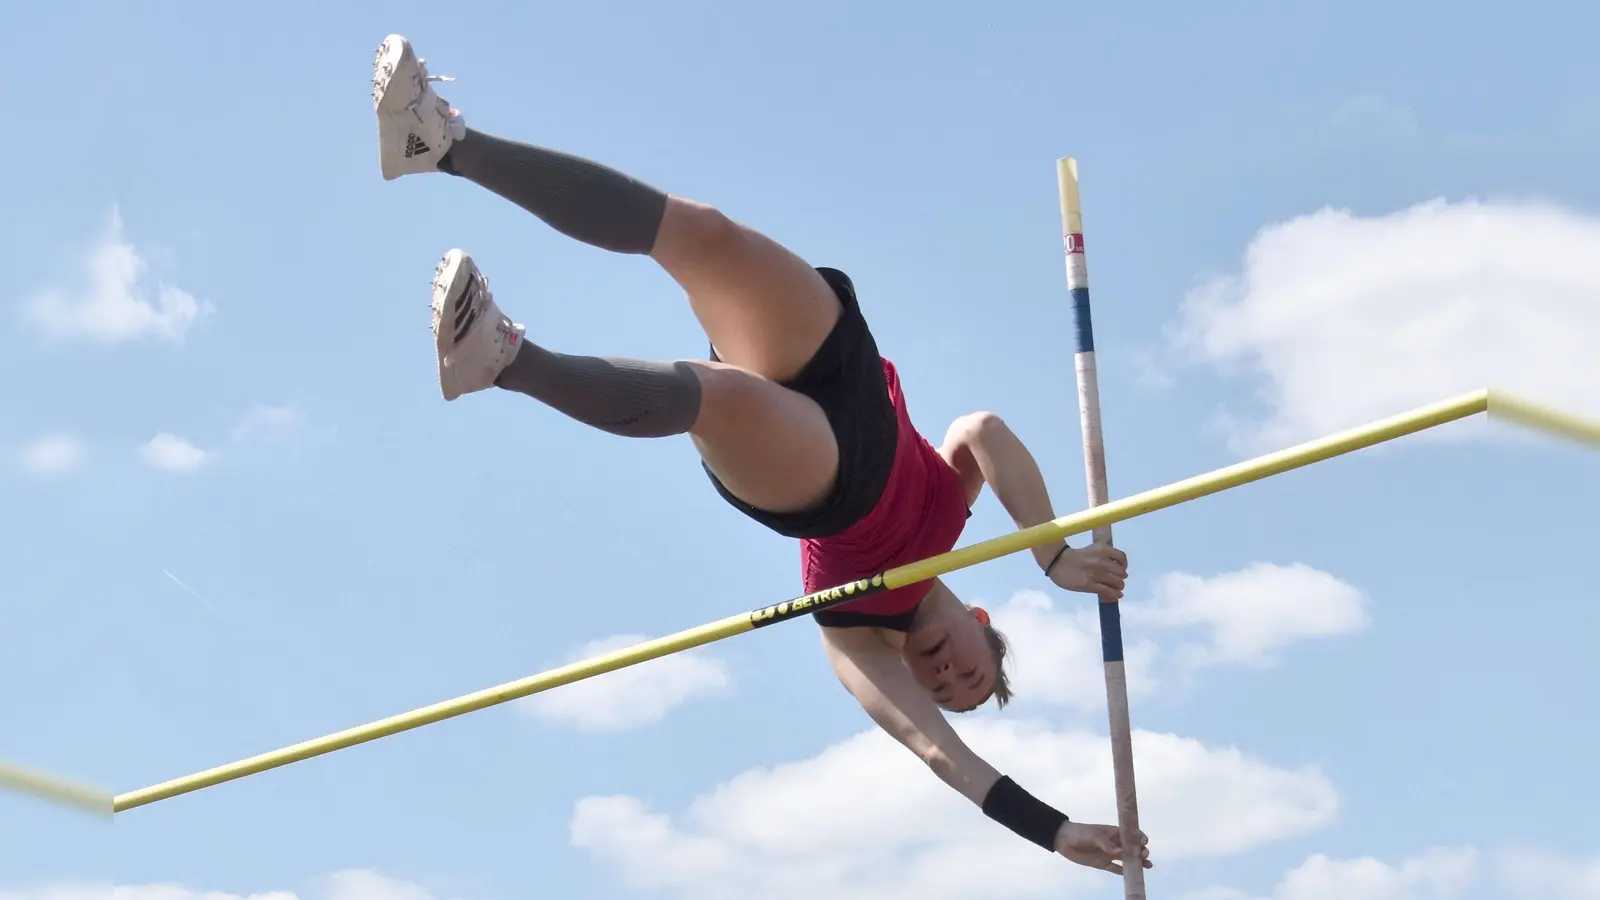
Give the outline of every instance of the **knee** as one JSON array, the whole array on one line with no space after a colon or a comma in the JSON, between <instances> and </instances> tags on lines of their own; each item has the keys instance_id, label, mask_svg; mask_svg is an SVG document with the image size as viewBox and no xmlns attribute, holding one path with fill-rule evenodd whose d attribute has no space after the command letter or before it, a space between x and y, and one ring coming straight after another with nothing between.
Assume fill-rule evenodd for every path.
<instances>
[{"instance_id":1,"label":"knee","mask_svg":"<svg viewBox=\"0 0 1600 900\"><path fill-rule=\"evenodd\" d=\"M688 368L699 381L702 414L693 430L697 434L714 433L725 428L752 420L762 408L771 385L759 376L744 369L724 363L701 360L684 360L678 364Z\"/></svg>"},{"instance_id":2,"label":"knee","mask_svg":"<svg viewBox=\"0 0 1600 900\"><path fill-rule=\"evenodd\" d=\"M671 244L681 250L689 250L699 254L713 253L732 246L741 239L742 231L735 222L714 206L673 196L670 200L663 222L663 232L670 235Z\"/></svg>"},{"instance_id":3,"label":"knee","mask_svg":"<svg viewBox=\"0 0 1600 900\"><path fill-rule=\"evenodd\" d=\"M947 435L947 441L956 444L971 445L980 443L994 435L1002 434L1009 428L998 414L991 411L978 411L959 417L951 426Z\"/></svg>"}]
</instances>

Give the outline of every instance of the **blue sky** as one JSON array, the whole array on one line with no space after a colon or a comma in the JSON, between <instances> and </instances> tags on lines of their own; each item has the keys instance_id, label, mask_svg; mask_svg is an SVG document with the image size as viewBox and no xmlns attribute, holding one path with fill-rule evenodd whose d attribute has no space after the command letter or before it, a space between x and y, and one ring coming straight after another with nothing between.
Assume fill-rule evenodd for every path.
<instances>
[{"instance_id":1,"label":"blue sky","mask_svg":"<svg viewBox=\"0 0 1600 900\"><path fill-rule=\"evenodd\" d=\"M1151 4L1136 12L1078 4L845 4L370 5L360 12L60 3L12 9L0 39L15 90L0 239L15 249L1 298L0 371L11 386L0 422L0 757L124 791L529 674L620 636L664 634L797 593L797 550L721 504L684 441L632 443L589 431L517 396L438 399L425 311L433 263L452 245L471 250L533 339L567 352L700 356L705 344L675 287L648 263L572 244L500 199L444 176L382 182L367 85L373 49L387 32L408 34L473 126L595 157L728 212L854 278L884 351L903 369L914 419L935 438L956 415L993 408L1035 449L1062 513L1083 504L1082 466L1054 173L1057 156L1080 158L1113 496L1122 496L1488 383L1600 416L1600 186L1600 68L1590 45L1600 14L1569 4ZM1150 895L1202 899L1600 897L1600 836L1582 800L1595 791L1593 522L1600 461L1562 445L1467 424L1124 524L1141 794L1155 858ZM18 796L0 796L0 898L70 897L119 885L129 899L284 892L300 898L945 897L1119 896L1116 881L1040 855L974 813L878 735L826 670L812 625L795 622L531 703L499 708L129 813L107 827ZM1114 815L1088 599L1051 591L1022 556L953 575L959 594L990 605L1018 647L1018 704L962 721L977 748L1080 819ZM974 542L1011 527L987 497L965 535Z\"/></svg>"}]
</instances>

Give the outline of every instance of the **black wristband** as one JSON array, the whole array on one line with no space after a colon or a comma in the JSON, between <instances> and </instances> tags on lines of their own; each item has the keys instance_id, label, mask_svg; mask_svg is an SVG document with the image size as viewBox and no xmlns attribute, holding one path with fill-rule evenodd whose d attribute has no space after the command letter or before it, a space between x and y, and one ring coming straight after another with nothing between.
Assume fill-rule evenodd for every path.
<instances>
[{"instance_id":1,"label":"black wristband","mask_svg":"<svg viewBox=\"0 0 1600 900\"><path fill-rule=\"evenodd\" d=\"M982 809L985 815L1008 828L1020 836L1054 853L1056 837L1061 825L1069 820L1067 816L1034 797L1006 776L1002 776L991 788L984 798Z\"/></svg>"}]
</instances>

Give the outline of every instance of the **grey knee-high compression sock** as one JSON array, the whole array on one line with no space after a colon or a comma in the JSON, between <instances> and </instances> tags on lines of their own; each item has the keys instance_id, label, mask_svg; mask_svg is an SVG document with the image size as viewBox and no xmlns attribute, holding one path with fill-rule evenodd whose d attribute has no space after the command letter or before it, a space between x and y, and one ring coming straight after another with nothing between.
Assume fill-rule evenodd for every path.
<instances>
[{"instance_id":1,"label":"grey knee-high compression sock","mask_svg":"<svg viewBox=\"0 0 1600 900\"><path fill-rule=\"evenodd\" d=\"M526 341L497 380L496 386L526 394L577 420L611 433L629 437L663 437L687 432L694 423L700 410L701 386L696 374L688 364L567 355L552 352Z\"/></svg>"},{"instance_id":2,"label":"grey knee-high compression sock","mask_svg":"<svg viewBox=\"0 0 1600 900\"><path fill-rule=\"evenodd\" d=\"M523 143L507 140L469 129L465 138L456 142L438 164L442 171L464 177L526 209L563 234L597 247L621 253L648 254L654 245L667 203L666 194L625 174L586 159Z\"/></svg>"}]
</instances>

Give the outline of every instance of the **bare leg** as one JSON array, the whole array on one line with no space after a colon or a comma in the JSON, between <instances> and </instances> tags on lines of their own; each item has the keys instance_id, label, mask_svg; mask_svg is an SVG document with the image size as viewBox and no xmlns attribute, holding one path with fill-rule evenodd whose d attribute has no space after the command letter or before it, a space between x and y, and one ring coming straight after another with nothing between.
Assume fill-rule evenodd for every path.
<instances>
[{"instance_id":1,"label":"bare leg","mask_svg":"<svg viewBox=\"0 0 1600 900\"><path fill-rule=\"evenodd\" d=\"M688 432L707 463L729 491L755 507L775 512L796 512L820 502L831 485L838 458L829 423L814 402L751 371L729 364L696 360L667 362L561 355L525 342L495 383L500 387L526 394L573 418L610 433L633 437L660 437ZM759 469L744 460L762 460Z\"/></svg>"},{"instance_id":2,"label":"bare leg","mask_svg":"<svg viewBox=\"0 0 1600 900\"><path fill-rule=\"evenodd\" d=\"M841 309L837 298L822 277L804 260L764 235L729 219L711 206L668 195L621 172L569 154L469 130L440 161L440 169L468 179L527 209L559 232L593 246L621 253L648 254L685 289L694 313L723 360L779 382L797 375L830 331Z\"/></svg>"},{"instance_id":3,"label":"bare leg","mask_svg":"<svg viewBox=\"0 0 1600 900\"><path fill-rule=\"evenodd\" d=\"M824 498L837 475L838 448L823 411L812 400L773 383L796 376L827 336L842 311L830 285L808 263L764 235L732 221L712 207L668 195L603 166L565 154L469 131L442 160L439 168L475 182L521 205L566 235L620 253L649 253L686 291L690 305L724 363L685 362L701 385L701 406L689 430L706 463L731 492L753 506L781 513L805 509Z\"/></svg>"},{"instance_id":4,"label":"bare leg","mask_svg":"<svg viewBox=\"0 0 1600 900\"><path fill-rule=\"evenodd\" d=\"M671 196L651 255L685 290L694 313L723 360L781 382L797 375L831 331L842 309L833 289L811 265L767 236L734 221L710 206Z\"/></svg>"}]
</instances>

